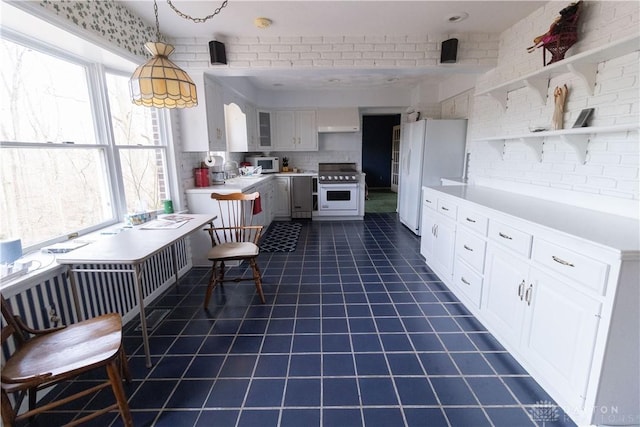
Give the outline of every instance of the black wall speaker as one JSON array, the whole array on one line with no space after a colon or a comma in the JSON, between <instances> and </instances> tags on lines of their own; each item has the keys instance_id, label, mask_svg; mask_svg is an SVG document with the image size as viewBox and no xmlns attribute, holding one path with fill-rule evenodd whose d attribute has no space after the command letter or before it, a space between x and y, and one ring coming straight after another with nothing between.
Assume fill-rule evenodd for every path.
<instances>
[{"instance_id":1,"label":"black wall speaker","mask_svg":"<svg viewBox=\"0 0 640 427\"><path fill-rule=\"evenodd\" d=\"M455 63L457 59L457 54L458 40L457 38L454 38L443 41L441 45L441 56L440 63Z\"/></svg>"},{"instance_id":2,"label":"black wall speaker","mask_svg":"<svg viewBox=\"0 0 640 427\"><path fill-rule=\"evenodd\" d=\"M210 41L209 44L210 60L212 65L221 64L227 64L225 47L222 42L214 41Z\"/></svg>"}]
</instances>

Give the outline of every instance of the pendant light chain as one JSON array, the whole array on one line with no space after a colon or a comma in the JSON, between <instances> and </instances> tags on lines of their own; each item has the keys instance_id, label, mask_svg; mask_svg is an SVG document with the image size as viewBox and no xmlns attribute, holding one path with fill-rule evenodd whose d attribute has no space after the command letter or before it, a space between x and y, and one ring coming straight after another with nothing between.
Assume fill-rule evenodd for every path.
<instances>
[{"instance_id":1,"label":"pendant light chain","mask_svg":"<svg viewBox=\"0 0 640 427\"><path fill-rule=\"evenodd\" d=\"M203 23L212 18L216 15L220 13L223 8L227 6L228 1L224 0L221 5L221 6L215 9L214 13L211 14L203 18L195 18L180 11L172 4L171 0L167 0L167 2L173 11L181 17L192 21L196 23ZM156 9L156 15L157 13L157 7Z\"/></svg>"},{"instance_id":2,"label":"pendant light chain","mask_svg":"<svg viewBox=\"0 0 640 427\"><path fill-rule=\"evenodd\" d=\"M161 36L159 23L158 12L158 8L156 0L154 0L154 9L156 28L156 37L157 41L160 41L161 40Z\"/></svg>"}]
</instances>

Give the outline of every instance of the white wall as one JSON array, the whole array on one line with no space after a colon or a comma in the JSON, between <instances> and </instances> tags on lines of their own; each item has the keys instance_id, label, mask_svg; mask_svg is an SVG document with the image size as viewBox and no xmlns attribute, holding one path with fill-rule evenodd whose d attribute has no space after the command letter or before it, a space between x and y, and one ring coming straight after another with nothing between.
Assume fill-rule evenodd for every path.
<instances>
[{"instance_id":1,"label":"white wall","mask_svg":"<svg viewBox=\"0 0 640 427\"><path fill-rule=\"evenodd\" d=\"M474 142L474 138L527 133L530 127L550 125L554 104L553 89L565 83L570 90L565 109L565 127L570 127L582 109L590 107L596 108L590 125L601 126L628 123L639 123L640 87L638 68L640 53L634 53L599 64L594 93L591 97L573 74L566 74L550 80L546 104L542 106L526 88L509 92L506 111L489 96L476 96L470 122L471 158L469 172L469 181L554 198L560 197L564 202L600 209L609 204L619 205L620 213L631 207L636 213L640 192L639 183L640 149L637 131L597 135L590 141L585 165L579 162L573 150L558 138L545 141L542 162L522 143L508 143L504 161L498 152L486 143ZM557 2L551 2L501 34L498 67L480 78L476 90L486 89L543 68L541 48L530 54L525 51L535 36L545 32L564 4ZM599 1L584 3L578 43L569 51L568 56L597 47L639 32L639 15L640 3L629 1Z\"/></svg>"}]
</instances>

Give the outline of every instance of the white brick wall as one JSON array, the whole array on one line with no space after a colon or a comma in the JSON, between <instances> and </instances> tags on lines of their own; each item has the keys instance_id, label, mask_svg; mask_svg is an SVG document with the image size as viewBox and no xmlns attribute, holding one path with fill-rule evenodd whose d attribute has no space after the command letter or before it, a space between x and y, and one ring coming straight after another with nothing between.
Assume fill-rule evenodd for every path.
<instances>
[{"instance_id":1,"label":"white brick wall","mask_svg":"<svg viewBox=\"0 0 640 427\"><path fill-rule=\"evenodd\" d=\"M223 40L226 50L228 68L240 70L250 68L270 69L313 68L345 69L358 67L385 68L430 67L438 65L440 55L440 42L453 36L459 38L458 63L462 65L477 64L494 66L497 62L498 54L498 34L471 33L467 34L434 35L430 36L337 36L297 37L234 37ZM189 68L209 68L208 39L179 38L172 41L176 49L171 58L181 66Z\"/></svg>"},{"instance_id":2,"label":"white brick wall","mask_svg":"<svg viewBox=\"0 0 640 427\"><path fill-rule=\"evenodd\" d=\"M546 103L542 106L531 91L525 88L509 92L506 111L489 96L477 96L472 114L470 137L471 160L468 174L471 182L503 182L511 188L517 188L514 183L522 184L523 191L535 187L568 190L578 199L587 194L637 202L640 198L640 143L637 131L595 135L590 141L585 165L579 162L573 149L559 138L547 138L541 163L533 152L520 142L507 142L504 160L491 144L472 140L476 138L527 133L530 127L550 126L554 106L553 88L567 83L569 94L565 108L565 129L571 126L583 108L595 108L591 126L605 126L619 124L639 124L640 86L639 66L640 54L636 52L599 64L594 91L592 96L578 78L569 73L550 80ZM541 48L530 54L525 51L535 36L545 32L565 3L551 2L500 35L499 67L478 79L477 91L483 90L543 68ZM639 17L640 3L633 1L586 2L581 17L580 41L568 52L572 54L585 51L640 32ZM597 196L589 207L600 208ZM564 201L572 204L571 196Z\"/></svg>"}]
</instances>

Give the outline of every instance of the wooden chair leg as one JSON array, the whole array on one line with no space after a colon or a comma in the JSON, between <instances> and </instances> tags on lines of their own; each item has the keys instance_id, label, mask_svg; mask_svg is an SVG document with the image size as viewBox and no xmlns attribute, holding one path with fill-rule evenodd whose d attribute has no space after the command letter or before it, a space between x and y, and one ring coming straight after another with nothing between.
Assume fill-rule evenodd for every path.
<instances>
[{"instance_id":1,"label":"wooden chair leg","mask_svg":"<svg viewBox=\"0 0 640 427\"><path fill-rule=\"evenodd\" d=\"M4 427L13 427L16 415L13 409L13 407L7 393L2 389L1 396L1 412L0 412Z\"/></svg>"},{"instance_id":2,"label":"wooden chair leg","mask_svg":"<svg viewBox=\"0 0 640 427\"><path fill-rule=\"evenodd\" d=\"M250 263L253 273L253 277L255 282L256 288L260 297L262 303L265 304L266 302L263 292L262 288L261 279L261 273L257 264L256 260L252 258L251 260L250 258Z\"/></svg>"},{"instance_id":3,"label":"wooden chair leg","mask_svg":"<svg viewBox=\"0 0 640 427\"><path fill-rule=\"evenodd\" d=\"M109 378L123 422L126 427L132 427L133 423L129 407L119 371L119 367L116 358L111 363L107 364L106 367Z\"/></svg>"},{"instance_id":4,"label":"wooden chair leg","mask_svg":"<svg viewBox=\"0 0 640 427\"><path fill-rule=\"evenodd\" d=\"M127 359L123 344L121 347L119 353L119 360L121 375L123 377L127 384L128 384L132 381Z\"/></svg>"},{"instance_id":5,"label":"wooden chair leg","mask_svg":"<svg viewBox=\"0 0 640 427\"><path fill-rule=\"evenodd\" d=\"M205 296L204 304L204 308L207 309L208 307L213 290L215 288L217 280L217 261L214 261L213 263L211 275L207 288Z\"/></svg>"}]
</instances>

